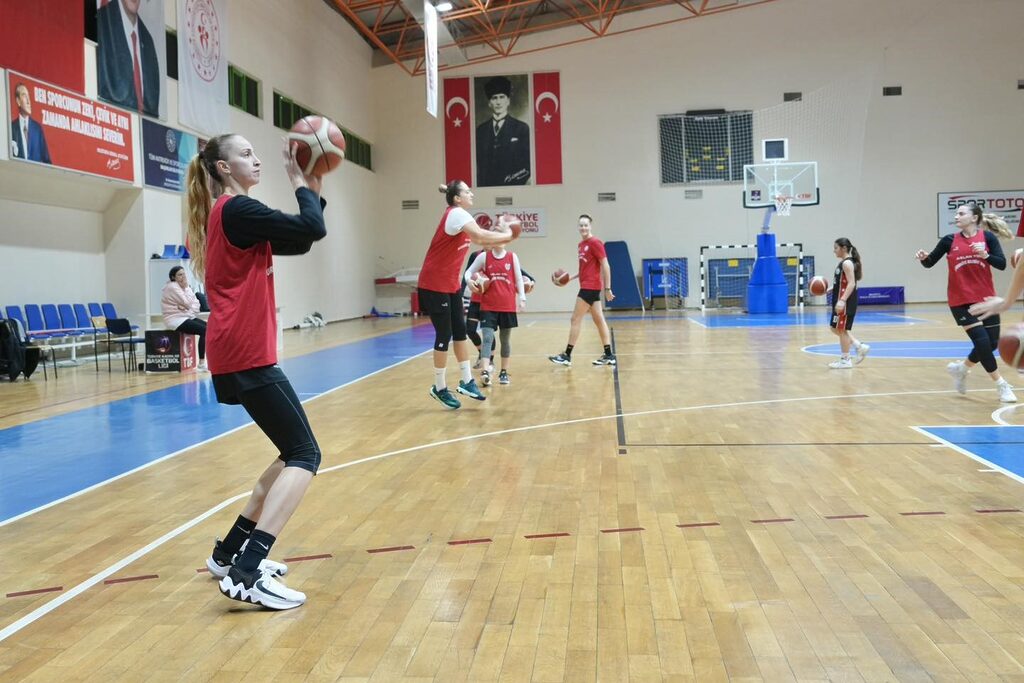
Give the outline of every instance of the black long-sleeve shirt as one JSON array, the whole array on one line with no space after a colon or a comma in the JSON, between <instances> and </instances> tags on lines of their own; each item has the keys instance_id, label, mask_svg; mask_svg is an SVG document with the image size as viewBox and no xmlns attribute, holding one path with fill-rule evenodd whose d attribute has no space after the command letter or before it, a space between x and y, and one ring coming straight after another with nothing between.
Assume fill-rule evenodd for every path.
<instances>
[{"instance_id":1,"label":"black long-sleeve shirt","mask_svg":"<svg viewBox=\"0 0 1024 683\"><path fill-rule=\"evenodd\" d=\"M327 235L323 214L327 202L308 188L298 188L295 193L299 206L299 214L289 214L268 207L259 201L244 195L236 195L224 205L222 212L222 223L225 235L232 245L242 249L246 249L260 242L269 242L274 255L299 255L309 252L313 243L323 238Z\"/></svg>"}]
</instances>

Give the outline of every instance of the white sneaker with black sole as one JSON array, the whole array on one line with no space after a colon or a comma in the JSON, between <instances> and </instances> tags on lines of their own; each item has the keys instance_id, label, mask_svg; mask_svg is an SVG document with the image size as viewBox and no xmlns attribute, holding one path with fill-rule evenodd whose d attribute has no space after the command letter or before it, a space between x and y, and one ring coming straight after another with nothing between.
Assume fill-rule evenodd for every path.
<instances>
[{"instance_id":1,"label":"white sneaker with black sole","mask_svg":"<svg viewBox=\"0 0 1024 683\"><path fill-rule=\"evenodd\" d=\"M222 578L227 576L230 569L248 542L247 539L243 544L239 554L229 556L227 552L222 549L221 542L218 538L215 542L214 549L206 561L207 569L213 577ZM288 565L267 558L261 561L260 568L265 568L276 576L285 576L288 572Z\"/></svg>"},{"instance_id":2,"label":"white sneaker with black sole","mask_svg":"<svg viewBox=\"0 0 1024 683\"><path fill-rule=\"evenodd\" d=\"M228 598L242 602L246 602L276 610L286 610L301 606L306 600L305 594L289 588L279 581L267 569L259 569L251 574L240 571L237 566L232 566L228 573L219 583L220 592Z\"/></svg>"}]
</instances>

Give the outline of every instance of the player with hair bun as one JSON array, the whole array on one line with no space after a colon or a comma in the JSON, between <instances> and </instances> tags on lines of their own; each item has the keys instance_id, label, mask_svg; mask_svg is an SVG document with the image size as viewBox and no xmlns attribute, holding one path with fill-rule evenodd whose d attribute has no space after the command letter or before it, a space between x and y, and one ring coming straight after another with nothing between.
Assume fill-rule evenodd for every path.
<instances>
[{"instance_id":1,"label":"player with hair bun","mask_svg":"<svg viewBox=\"0 0 1024 683\"><path fill-rule=\"evenodd\" d=\"M461 372L457 392L481 402L486 399L477 386L472 374L465 318L463 312L461 270L470 242L488 247L506 244L512 240L512 235L503 217L495 230L489 231L480 227L467 210L473 206L473 192L464 181L456 179L439 186L439 191L445 195L447 205L436 228L421 269L418 281L418 296L421 309L429 315L435 330L433 350L434 381L429 391L429 395L449 409L458 409L462 403L448 390L445 376L449 344L454 339L454 351Z\"/></svg>"}]
</instances>

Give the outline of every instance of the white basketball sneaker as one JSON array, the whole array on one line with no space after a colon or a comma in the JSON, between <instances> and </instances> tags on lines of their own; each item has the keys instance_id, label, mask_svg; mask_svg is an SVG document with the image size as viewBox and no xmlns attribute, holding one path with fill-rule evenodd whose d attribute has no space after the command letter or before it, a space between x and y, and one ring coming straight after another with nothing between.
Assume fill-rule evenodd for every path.
<instances>
[{"instance_id":1,"label":"white basketball sneaker","mask_svg":"<svg viewBox=\"0 0 1024 683\"><path fill-rule=\"evenodd\" d=\"M961 394L966 394L966 380L969 370L962 361L956 361L948 364L947 370L953 378L956 391Z\"/></svg>"},{"instance_id":2,"label":"white basketball sneaker","mask_svg":"<svg viewBox=\"0 0 1024 683\"><path fill-rule=\"evenodd\" d=\"M251 574L240 571L237 566L232 566L227 575L218 584L221 593L230 598L242 602L247 602L276 610L291 609L302 605L306 600L305 594L289 588L275 578L271 572L262 568Z\"/></svg>"},{"instance_id":3,"label":"white basketball sneaker","mask_svg":"<svg viewBox=\"0 0 1024 683\"><path fill-rule=\"evenodd\" d=\"M211 575L218 578L225 578L239 555L230 555L221 548L221 541L217 538L211 556L207 558L206 565ZM276 576L284 576L289 571L286 564L266 558L260 562L260 569L266 569ZM248 538L242 545L242 551L248 542Z\"/></svg>"},{"instance_id":4,"label":"white basketball sneaker","mask_svg":"<svg viewBox=\"0 0 1024 683\"><path fill-rule=\"evenodd\" d=\"M848 357L842 357L837 360L830 363L829 366L832 369L851 369L853 366L853 361Z\"/></svg>"},{"instance_id":5,"label":"white basketball sneaker","mask_svg":"<svg viewBox=\"0 0 1024 683\"><path fill-rule=\"evenodd\" d=\"M865 343L861 343L857 350L856 358L853 363L858 364L862 362L868 354L870 350L870 345Z\"/></svg>"},{"instance_id":6,"label":"white basketball sneaker","mask_svg":"<svg viewBox=\"0 0 1024 683\"><path fill-rule=\"evenodd\" d=\"M1017 399L1012 389L1012 387L1005 379L1001 379L997 384L997 390L999 394L999 400L1004 403L1016 403Z\"/></svg>"}]
</instances>

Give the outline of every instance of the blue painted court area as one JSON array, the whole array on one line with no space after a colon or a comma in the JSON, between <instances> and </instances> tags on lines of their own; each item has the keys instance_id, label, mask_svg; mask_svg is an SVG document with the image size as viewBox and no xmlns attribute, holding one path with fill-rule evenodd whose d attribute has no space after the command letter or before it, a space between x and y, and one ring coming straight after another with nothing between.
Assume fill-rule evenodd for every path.
<instances>
[{"instance_id":1,"label":"blue painted court area","mask_svg":"<svg viewBox=\"0 0 1024 683\"><path fill-rule=\"evenodd\" d=\"M916 340L894 341L872 341L868 338L858 337L870 345L870 358L927 359L958 359L966 357L972 349L972 343L968 340ZM804 351L812 354L834 356L841 354L840 345L836 343L815 345L804 347ZM857 322L861 322L858 316Z\"/></svg>"},{"instance_id":2,"label":"blue painted court area","mask_svg":"<svg viewBox=\"0 0 1024 683\"><path fill-rule=\"evenodd\" d=\"M703 326L713 328L775 327L829 325L831 314L830 310L823 309L803 312L790 312L782 314L749 314L743 313L731 314L727 313L689 316L690 321ZM883 325L916 324L930 322L926 320L907 316L897 312L867 311L859 309L856 316L855 325Z\"/></svg>"},{"instance_id":3,"label":"blue painted court area","mask_svg":"<svg viewBox=\"0 0 1024 683\"><path fill-rule=\"evenodd\" d=\"M948 444L1010 474L1020 481L1024 482L1024 426L985 426L918 427L917 429L941 442Z\"/></svg>"},{"instance_id":4,"label":"blue painted court area","mask_svg":"<svg viewBox=\"0 0 1024 683\"><path fill-rule=\"evenodd\" d=\"M242 407L217 404L211 380L207 378L6 429L0 431L0 522L47 504L252 422ZM434 331L428 323L280 362L300 398L318 395L425 352L433 345Z\"/></svg>"}]
</instances>

